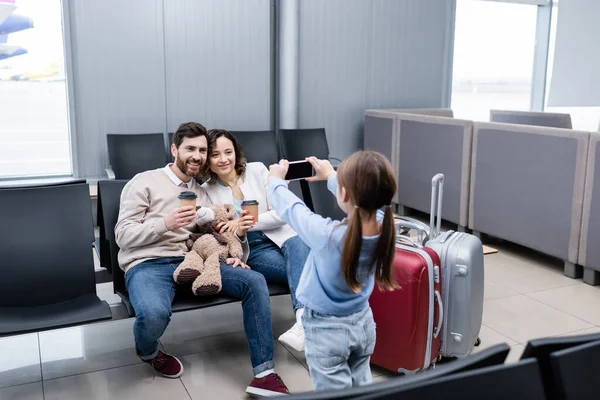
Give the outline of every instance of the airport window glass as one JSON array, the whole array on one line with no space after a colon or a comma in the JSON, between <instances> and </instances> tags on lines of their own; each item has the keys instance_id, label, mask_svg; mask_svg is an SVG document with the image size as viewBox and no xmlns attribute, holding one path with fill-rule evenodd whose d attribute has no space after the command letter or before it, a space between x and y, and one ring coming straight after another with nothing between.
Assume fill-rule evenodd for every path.
<instances>
[{"instance_id":1,"label":"airport window glass","mask_svg":"<svg viewBox=\"0 0 600 400\"><path fill-rule=\"evenodd\" d=\"M532 86L532 77L537 17L537 6L533 5L474 0L457 0L454 48L452 98L451 104L455 117L488 122L490 109L529 110Z\"/></svg>"},{"instance_id":2,"label":"airport window glass","mask_svg":"<svg viewBox=\"0 0 600 400\"><path fill-rule=\"evenodd\" d=\"M14 177L72 175L68 113L67 90L65 76L65 63L63 39L62 8L60 0L0 0L0 179Z\"/></svg>"}]
</instances>

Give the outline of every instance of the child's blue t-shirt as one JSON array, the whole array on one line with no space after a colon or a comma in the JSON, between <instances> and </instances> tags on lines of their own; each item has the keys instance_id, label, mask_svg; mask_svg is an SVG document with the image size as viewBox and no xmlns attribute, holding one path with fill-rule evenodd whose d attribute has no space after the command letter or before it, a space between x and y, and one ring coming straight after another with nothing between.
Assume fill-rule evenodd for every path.
<instances>
[{"instance_id":1,"label":"child's blue t-shirt","mask_svg":"<svg viewBox=\"0 0 600 400\"><path fill-rule=\"evenodd\" d=\"M297 197L287 189L287 183L282 179L270 178L268 184L272 206L283 221L287 223L296 231L298 235L311 249L300 279L296 292L297 299L306 307L319 313L338 316L346 316L360 311L366 307L374 286L373 266L369 262L376 248L379 236L363 237L359 261L357 277L362 286L359 293L353 292L347 284L341 269L341 254L347 226L314 213ZM337 174L333 173L329 178L327 184L329 190L335 194L337 187ZM378 218L380 221L383 213L378 213Z\"/></svg>"}]
</instances>

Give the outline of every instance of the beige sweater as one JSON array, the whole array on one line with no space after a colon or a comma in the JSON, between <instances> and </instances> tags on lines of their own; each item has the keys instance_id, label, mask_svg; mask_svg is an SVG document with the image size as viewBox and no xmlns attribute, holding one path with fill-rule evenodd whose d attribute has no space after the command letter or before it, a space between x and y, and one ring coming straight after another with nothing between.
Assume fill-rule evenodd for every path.
<instances>
[{"instance_id":1,"label":"beige sweater","mask_svg":"<svg viewBox=\"0 0 600 400\"><path fill-rule=\"evenodd\" d=\"M125 186L121 195L119 217L115 228L116 242L120 249L118 256L119 265L125 271L144 261L156 258L184 256L187 251L185 243L190 234L196 231L197 224L202 224L213 219L213 213L199 210L199 219L187 226L173 231L168 231L163 218L179 206L178 196L180 192L190 190L198 194L197 205L206 206L211 204L203 189L195 181L191 189L176 186L161 168L141 173L133 177ZM245 259L248 253L247 243L243 243Z\"/></svg>"}]
</instances>

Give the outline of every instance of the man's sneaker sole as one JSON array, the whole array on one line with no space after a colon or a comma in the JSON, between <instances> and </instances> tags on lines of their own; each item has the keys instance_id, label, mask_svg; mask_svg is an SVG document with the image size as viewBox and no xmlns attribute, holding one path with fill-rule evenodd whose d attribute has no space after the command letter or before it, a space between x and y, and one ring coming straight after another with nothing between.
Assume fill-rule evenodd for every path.
<instances>
[{"instance_id":1,"label":"man's sneaker sole","mask_svg":"<svg viewBox=\"0 0 600 400\"><path fill-rule=\"evenodd\" d=\"M283 334L278 339L278 341L291 348L299 352L303 352L305 351L304 346L300 347L297 346L297 344L287 341Z\"/></svg>"},{"instance_id":2,"label":"man's sneaker sole","mask_svg":"<svg viewBox=\"0 0 600 400\"><path fill-rule=\"evenodd\" d=\"M257 397L273 397L278 396L289 395L289 393L284 393L267 390L258 388L252 386L248 386L245 391L248 394Z\"/></svg>"}]
</instances>

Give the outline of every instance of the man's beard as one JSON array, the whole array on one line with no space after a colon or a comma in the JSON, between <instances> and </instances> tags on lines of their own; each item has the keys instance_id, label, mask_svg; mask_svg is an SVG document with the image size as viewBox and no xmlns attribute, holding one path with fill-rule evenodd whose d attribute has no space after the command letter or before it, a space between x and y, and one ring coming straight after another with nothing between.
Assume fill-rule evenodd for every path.
<instances>
[{"instance_id":1,"label":"man's beard","mask_svg":"<svg viewBox=\"0 0 600 400\"><path fill-rule=\"evenodd\" d=\"M189 159L185 161L179 158L177 158L175 163L179 170L181 171L186 175L193 178L199 175L202 165L202 161L200 160ZM197 172L193 172L191 171L191 167L188 163L188 161L196 163L199 167Z\"/></svg>"}]
</instances>

